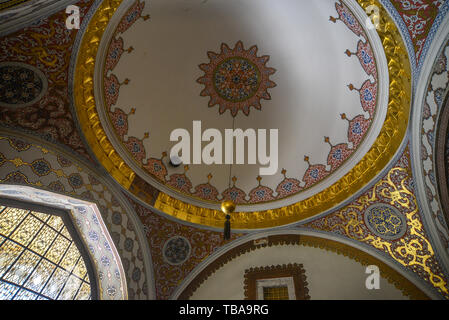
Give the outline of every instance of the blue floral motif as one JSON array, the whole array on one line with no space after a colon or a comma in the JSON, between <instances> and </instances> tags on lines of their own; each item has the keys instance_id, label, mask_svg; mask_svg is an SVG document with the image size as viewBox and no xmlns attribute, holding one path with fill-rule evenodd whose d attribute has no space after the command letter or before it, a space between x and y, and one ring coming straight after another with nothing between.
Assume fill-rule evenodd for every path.
<instances>
[{"instance_id":1,"label":"blue floral motif","mask_svg":"<svg viewBox=\"0 0 449 320\"><path fill-rule=\"evenodd\" d=\"M226 60L218 65L214 74L214 83L217 93L224 99L230 101L243 101L252 97L258 91L260 80L260 72L256 65L255 65L250 61L244 58L236 57Z\"/></svg>"},{"instance_id":2,"label":"blue floral motif","mask_svg":"<svg viewBox=\"0 0 449 320\"><path fill-rule=\"evenodd\" d=\"M355 122L353 126L352 131L355 134L360 135L362 133L362 129L360 124L359 122Z\"/></svg>"},{"instance_id":3,"label":"blue floral motif","mask_svg":"<svg viewBox=\"0 0 449 320\"><path fill-rule=\"evenodd\" d=\"M126 19L128 23L130 23L134 20L135 20L138 14L138 11L134 11L132 12L128 15Z\"/></svg>"},{"instance_id":4,"label":"blue floral motif","mask_svg":"<svg viewBox=\"0 0 449 320\"><path fill-rule=\"evenodd\" d=\"M32 167L35 173L40 176L44 176L49 174L51 169L49 164L44 160L37 160L32 163Z\"/></svg>"},{"instance_id":5,"label":"blue floral motif","mask_svg":"<svg viewBox=\"0 0 449 320\"><path fill-rule=\"evenodd\" d=\"M140 145L138 143L134 142L133 145L133 152L138 153L141 151Z\"/></svg>"},{"instance_id":6,"label":"blue floral motif","mask_svg":"<svg viewBox=\"0 0 449 320\"><path fill-rule=\"evenodd\" d=\"M112 250L109 243L106 241L105 240L104 245L105 249L108 251L112 251Z\"/></svg>"},{"instance_id":7,"label":"blue floral motif","mask_svg":"<svg viewBox=\"0 0 449 320\"><path fill-rule=\"evenodd\" d=\"M160 164L156 162L153 164L153 168L155 172L158 172L162 170L162 168Z\"/></svg>"},{"instance_id":8,"label":"blue floral motif","mask_svg":"<svg viewBox=\"0 0 449 320\"><path fill-rule=\"evenodd\" d=\"M141 277L141 273L140 268L139 270L136 266L136 269L135 267L132 273L132 276L131 276L134 281L137 282L139 281Z\"/></svg>"},{"instance_id":9,"label":"blue floral motif","mask_svg":"<svg viewBox=\"0 0 449 320\"><path fill-rule=\"evenodd\" d=\"M115 286L108 286L107 291L108 295L112 297L116 295L117 290L116 290Z\"/></svg>"},{"instance_id":10,"label":"blue floral motif","mask_svg":"<svg viewBox=\"0 0 449 320\"><path fill-rule=\"evenodd\" d=\"M111 51L110 56L113 59L117 59L119 54L119 52L118 48L115 48Z\"/></svg>"},{"instance_id":11,"label":"blue floral motif","mask_svg":"<svg viewBox=\"0 0 449 320\"><path fill-rule=\"evenodd\" d=\"M332 157L337 160L341 160L342 158L342 150L339 148L337 149L333 152Z\"/></svg>"},{"instance_id":12,"label":"blue floral motif","mask_svg":"<svg viewBox=\"0 0 449 320\"><path fill-rule=\"evenodd\" d=\"M75 188L80 188L83 184L84 183L82 178L80 174L76 173L72 174L71 174L68 179L71 186Z\"/></svg>"},{"instance_id":13,"label":"blue floral motif","mask_svg":"<svg viewBox=\"0 0 449 320\"><path fill-rule=\"evenodd\" d=\"M433 146L434 144L434 133L433 131L429 131L427 134L429 141Z\"/></svg>"},{"instance_id":14,"label":"blue floral motif","mask_svg":"<svg viewBox=\"0 0 449 320\"><path fill-rule=\"evenodd\" d=\"M181 177L177 177L176 180L177 186L180 187L184 186L186 183L185 179Z\"/></svg>"},{"instance_id":15,"label":"blue floral motif","mask_svg":"<svg viewBox=\"0 0 449 320\"><path fill-rule=\"evenodd\" d=\"M20 105L32 103L34 99L38 98L44 88L44 83L38 74L24 66L19 66L12 65L8 66L0 66L0 102L1 102L13 105Z\"/></svg>"},{"instance_id":16,"label":"blue floral motif","mask_svg":"<svg viewBox=\"0 0 449 320\"><path fill-rule=\"evenodd\" d=\"M371 101L373 100L373 96L370 90L369 89L365 89L364 94L364 100L367 101Z\"/></svg>"},{"instance_id":17,"label":"blue floral motif","mask_svg":"<svg viewBox=\"0 0 449 320\"><path fill-rule=\"evenodd\" d=\"M235 201L237 198L239 194L239 192L234 190L229 193L231 198L231 199Z\"/></svg>"},{"instance_id":18,"label":"blue floral motif","mask_svg":"<svg viewBox=\"0 0 449 320\"><path fill-rule=\"evenodd\" d=\"M263 199L266 193L265 190L261 189L263 190L260 190L256 191L256 195L260 198L262 199L262 197Z\"/></svg>"},{"instance_id":19,"label":"blue floral motif","mask_svg":"<svg viewBox=\"0 0 449 320\"><path fill-rule=\"evenodd\" d=\"M404 234L406 230L406 226L405 217L395 208L390 206L382 205L377 205L374 207L370 207L365 214L365 222L370 229L374 233L382 238L394 240L400 237Z\"/></svg>"},{"instance_id":20,"label":"blue floral motif","mask_svg":"<svg viewBox=\"0 0 449 320\"><path fill-rule=\"evenodd\" d=\"M349 25L353 26L355 23L355 22L352 16L346 13L347 12L342 12L342 15L344 19L345 20L347 21Z\"/></svg>"},{"instance_id":21,"label":"blue floral motif","mask_svg":"<svg viewBox=\"0 0 449 320\"><path fill-rule=\"evenodd\" d=\"M118 225L120 225L122 221L122 216L120 212L114 212L112 215L112 220L113 224Z\"/></svg>"},{"instance_id":22,"label":"blue floral motif","mask_svg":"<svg viewBox=\"0 0 449 320\"><path fill-rule=\"evenodd\" d=\"M363 63L367 65L368 64L369 64L373 61L371 56L364 50L361 51L361 52Z\"/></svg>"},{"instance_id":23,"label":"blue floral motif","mask_svg":"<svg viewBox=\"0 0 449 320\"><path fill-rule=\"evenodd\" d=\"M99 238L98 234L94 231L89 231L88 234L89 238L94 241L98 241L99 239Z\"/></svg>"},{"instance_id":24,"label":"blue floral motif","mask_svg":"<svg viewBox=\"0 0 449 320\"><path fill-rule=\"evenodd\" d=\"M106 256L102 256L101 259L101 261L103 265L104 266L106 267L110 265L110 259Z\"/></svg>"},{"instance_id":25,"label":"blue floral motif","mask_svg":"<svg viewBox=\"0 0 449 320\"><path fill-rule=\"evenodd\" d=\"M119 115L117 119L116 125L120 127L123 127L124 126L125 122L122 115Z\"/></svg>"},{"instance_id":26,"label":"blue floral motif","mask_svg":"<svg viewBox=\"0 0 449 320\"><path fill-rule=\"evenodd\" d=\"M125 250L129 252L132 251L134 244L133 240L130 238L126 238L125 243L124 241L124 246Z\"/></svg>"},{"instance_id":27,"label":"blue floral motif","mask_svg":"<svg viewBox=\"0 0 449 320\"><path fill-rule=\"evenodd\" d=\"M314 179L317 179L318 177L318 173L319 175L318 169L314 168L316 169L311 170L309 175Z\"/></svg>"},{"instance_id":28,"label":"blue floral motif","mask_svg":"<svg viewBox=\"0 0 449 320\"><path fill-rule=\"evenodd\" d=\"M286 182L288 183L284 183L282 186L282 190L283 189L288 192L292 192L291 191L293 187L293 183L291 182Z\"/></svg>"},{"instance_id":29,"label":"blue floral motif","mask_svg":"<svg viewBox=\"0 0 449 320\"><path fill-rule=\"evenodd\" d=\"M177 236L168 240L164 246L163 252L165 260L174 265L182 263L188 259L190 254L190 246L187 240L182 237Z\"/></svg>"},{"instance_id":30,"label":"blue floral motif","mask_svg":"<svg viewBox=\"0 0 449 320\"><path fill-rule=\"evenodd\" d=\"M114 95L116 94L116 90L115 83L113 82L111 82L109 86L108 91L110 95Z\"/></svg>"},{"instance_id":31,"label":"blue floral motif","mask_svg":"<svg viewBox=\"0 0 449 320\"><path fill-rule=\"evenodd\" d=\"M97 225L99 225L99 222L95 214L91 214L93 215L91 217L93 222Z\"/></svg>"}]
</instances>

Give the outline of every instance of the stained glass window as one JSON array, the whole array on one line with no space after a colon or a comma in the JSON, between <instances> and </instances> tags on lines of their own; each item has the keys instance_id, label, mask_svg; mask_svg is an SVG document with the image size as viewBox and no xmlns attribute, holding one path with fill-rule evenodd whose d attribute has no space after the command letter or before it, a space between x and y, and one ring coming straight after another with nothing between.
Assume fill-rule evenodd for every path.
<instances>
[{"instance_id":1,"label":"stained glass window","mask_svg":"<svg viewBox=\"0 0 449 320\"><path fill-rule=\"evenodd\" d=\"M288 287L286 286L281 286L277 287L265 287L263 288L263 292L264 300L289 300Z\"/></svg>"},{"instance_id":2,"label":"stained glass window","mask_svg":"<svg viewBox=\"0 0 449 320\"><path fill-rule=\"evenodd\" d=\"M0 300L84 300L91 299L91 287L85 261L63 220L60 216L35 211L0 205Z\"/></svg>"}]
</instances>

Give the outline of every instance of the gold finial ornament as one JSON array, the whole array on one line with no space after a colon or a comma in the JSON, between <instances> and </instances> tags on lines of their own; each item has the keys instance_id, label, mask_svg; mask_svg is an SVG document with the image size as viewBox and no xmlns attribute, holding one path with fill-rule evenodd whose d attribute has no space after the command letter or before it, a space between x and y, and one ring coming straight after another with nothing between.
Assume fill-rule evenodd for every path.
<instances>
[{"instance_id":1,"label":"gold finial ornament","mask_svg":"<svg viewBox=\"0 0 449 320\"><path fill-rule=\"evenodd\" d=\"M222 202L221 207L222 212L226 214L226 220L224 226L224 231L223 235L225 241L231 239L231 223L230 218L231 220L231 215L229 215L235 211L236 206L234 202L230 200L226 200Z\"/></svg>"},{"instance_id":2,"label":"gold finial ornament","mask_svg":"<svg viewBox=\"0 0 449 320\"><path fill-rule=\"evenodd\" d=\"M221 203L221 208L222 212L226 214L230 214L233 213L236 207L235 203L234 202L230 200L226 200Z\"/></svg>"}]
</instances>

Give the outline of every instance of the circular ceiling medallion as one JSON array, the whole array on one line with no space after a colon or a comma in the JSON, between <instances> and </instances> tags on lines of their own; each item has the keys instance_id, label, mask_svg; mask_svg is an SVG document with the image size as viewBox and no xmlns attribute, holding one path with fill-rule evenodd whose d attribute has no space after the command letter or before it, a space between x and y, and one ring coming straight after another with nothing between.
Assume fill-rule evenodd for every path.
<instances>
[{"instance_id":1,"label":"circular ceiling medallion","mask_svg":"<svg viewBox=\"0 0 449 320\"><path fill-rule=\"evenodd\" d=\"M40 100L47 90L48 85L46 77L39 69L27 64L16 62L4 62L0 64L0 106L7 107L25 107L33 104Z\"/></svg>"},{"instance_id":2,"label":"circular ceiling medallion","mask_svg":"<svg viewBox=\"0 0 449 320\"><path fill-rule=\"evenodd\" d=\"M391 205L383 204L376 204L367 208L364 214L365 223L371 232L380 237L387 240L395 240L401 238L405 233L407 229L407 224L405 216L397 209Z\"/></svg>"},{"instance_id":3,"label":"circular ceiling medallion","mask_svg":"<svg viewBox=\"0 0 449 320\"><path fill-rule=\"evenodd\" d=\"M165 261L172 265L178 265L183 263L190 257L191 247L189 241L185 238L181 236L175 236L166 241L163 248L163 256Z\"/></svg>"},{"instance_id":4,"label":"circular ceiling medallion","mask_svg":"<svg viewBox=\"0 0 449 320\"><path fill-rule=\"evenodd\" d=\"M242 111L245 115L248 115L251 107L261 110L261 99L269 100L272 98L266 89L277 86L274 82L269 80L269 76L275 73L275 69L266 66L270 56L257 56L258 47L254 45L247 50L244 49L242 41L238 41L233 49L230 49L228 45L223 43L219 54L209 51L208 54L211 63L199 65L200 69L206 73L196 81L199 83L205 85L205 89L201 92L201 96L210 96L209 107L218 104L220 114L224 113L227 109L231 111L232 116L236 116L238 111Z\"/></svg>"}]
</instances>

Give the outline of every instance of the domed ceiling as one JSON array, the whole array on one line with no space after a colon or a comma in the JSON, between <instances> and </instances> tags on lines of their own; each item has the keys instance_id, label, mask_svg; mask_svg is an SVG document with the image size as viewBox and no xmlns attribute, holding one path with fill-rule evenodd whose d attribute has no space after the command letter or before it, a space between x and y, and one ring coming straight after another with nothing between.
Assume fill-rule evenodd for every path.
<instances>
[{"instance_id":1,"label":"domed ceiling","mask_svg":"<svg viewBox=\"0 0 449 320\"><path fill-rule=\"evenodd\" d=\"M348 179L370 181L374 176L360 176L360 166L379 139L386 122L390 97L389 57L385 53L385 45L362 7L354 1L272 1L264 0L230 1L160 1L122 3L108 19L94 59L86 58L80 50L78 65L83 63L93 70L93 92L95 108L88 107L89 120L95 118L94 131L98 145L92 149L102 148L107 159L121 159L115 169L102 162L111 173L128 190L136 176L168 198L196 207L216 210L224 199L234 200L240 213L283 208L309 200L332 188L345 189L345 198L357 190L348 186ZM181 141L187 141L188 148L177 154L185 161L178 167L169 162L171 150L181 142L179 132L188 133ZM227 135L228 131L238 129L246 133L255 132L241 146ZM403 50L398 42L396 52Z\"/></svg>"}]
</instances>

